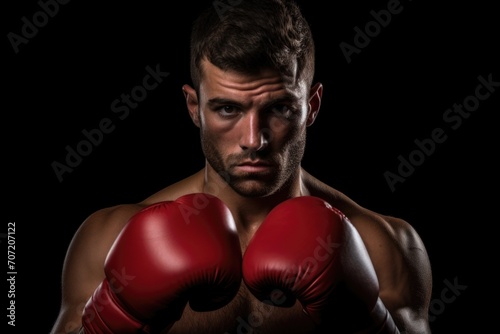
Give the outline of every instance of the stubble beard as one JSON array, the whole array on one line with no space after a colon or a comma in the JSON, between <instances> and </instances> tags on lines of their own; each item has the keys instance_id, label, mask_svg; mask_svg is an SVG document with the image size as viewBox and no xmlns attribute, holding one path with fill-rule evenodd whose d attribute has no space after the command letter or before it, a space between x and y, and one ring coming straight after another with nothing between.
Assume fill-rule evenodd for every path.
<instances>
[{"instance_id":1,"label":"stubble beard","mask_svg":"<svg viewBox=\"0 0 500 334\"><path fill-rule=\"evenodd\" d=\"M250 153L235 154L228 156L226 161L216 146L215 141L211 136L204 134L201 128L200 135L202 149L206 159L215 172L222 176L226 183L239 195L245 197L253 198L269 196L281 189L287 184L291 183L291 179L299 167L305 150L306 136L305 130L300 136L294 140L290 140L286 146L278 153L266 150L253 153L257 158L261 158L267 161L271 161L274 165L272 172L264 175L236 175L233 171L232 166L241 162L245 159L250 159Z\"/></svg>"}]
</instances>

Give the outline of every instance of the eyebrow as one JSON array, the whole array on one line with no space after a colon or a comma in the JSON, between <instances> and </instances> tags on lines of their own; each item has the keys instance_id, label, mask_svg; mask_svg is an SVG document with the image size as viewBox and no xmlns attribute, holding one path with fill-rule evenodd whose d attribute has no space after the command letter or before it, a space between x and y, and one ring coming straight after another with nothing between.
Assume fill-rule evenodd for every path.
<instances>
[{"instance_id":1,"label":"eyebrow","mask_svg":"<svg viewBox=\"0 0 500 334\"><path fill-rule=\"evenodd\" d=\"M217 105L231 105L242 106L242 104L234 100L223 98L216 98L209 99L207 103L209 107L213 107Z\"/></svg>"},{"instance_id":2,"label":"eyebrow","mask_svg":"<svg viewBox=\"0 0 500 334\"><path fill-rule=\"evenodd\" d=\"M230 105L242 108L245 105L242 103L231 99L225 98L216 97L208 100L207 105L212 108L216 106L225 105ZM296 103L299 99L295 95L291 94L285 94L285 95L269 101L264 104L264 109L272 105L283 103Z\"/></svg>"}]
</instances>

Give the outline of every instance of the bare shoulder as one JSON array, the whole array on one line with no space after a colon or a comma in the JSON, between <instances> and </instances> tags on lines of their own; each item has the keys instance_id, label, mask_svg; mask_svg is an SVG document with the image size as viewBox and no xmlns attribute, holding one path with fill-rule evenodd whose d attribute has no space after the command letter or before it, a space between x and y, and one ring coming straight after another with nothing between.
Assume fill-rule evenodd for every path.
<instances>
[{"instance_id":1,"label":"bare shoulder","mask_svg":"<svg viewBox=\"0 0 500 334\"><path fill-rule=\"evenodd\" d=\"M116 205L98 210L90 214L80 226L76 232L69 247L68 254L80 255L80 250L83 254L81 255L96 262L101 266L113 242L132 216L148 206L159 202L173 200L187 193L196 191L195 181L200 178L194 175L171 185L153 194L139 203L125 204ZM82 263L79 261L73 261L76 263ZM67 265L70 262L66 261ZM102 267L99 271L102 272Z\"/></svg>"},{"instance_id":2,"label":"bare shoulder","mask_svg":"<svg viewBox=\"0 0 500 334\"><path fill-rule=\"evenodd\" d=\"M104 278L104 272L103 267L105 259L113 243L123 228L135 214L148 206L159 202L173 200L182 195L196 189L193 185L199 177L191 176L161 190L138 203L126 204L122 204L100 209L90 214L78 228L69 246L63 269L63 279L66 281L75 281L83 284L90 281L95 286L96 278L100 281ZM82 280L81 277L87 277L87 280ZM93 285L92 290L96 288Z\"/></svg>"},{"instance_id":3,"label":"bare shoulder","mask_svg":"<svg viewBox=\"0 0 500 334\"><path fill-rule=\"evenodd\" d=\"M131 217L145 207L146 204L139 203L137 204L123 204L105 208L96 211L89 215L80 226L75 234L70 247L77 247L79 242L87 242L91 241L95 246L104 243L113 242L116 237Z\"/></svg>"},{"instance_id":4,"label":"bare shoulder","mask_svg":"<svg viewBox=\"0 0 500 334\"><path fill-rule=\"evenodd\" d=\"M103 265L108 252L117 236L132 216L138 212L146 206L145 204L124 204L101 209L90 214L80 226L76 232L69 246L66 257L63 270L63 279L67 282L78 282L82 284L89 282L93 285L104 277ZM81 280L84 276L89 280ZM93 290L96 286L88 288Z\"/></svg>"},{"instance_id":5,"label":"bare shoulder","mask_svg":"<svg viewBox=\"0 0 500 334\"><path fill-rule=\"evenodd\" d=\"M364 243L378 277L380 290L380 297L399 325L406 323L401 327L410 329L409 321L403 319L413 319L414 326L421 328L427 327L426 322L432 289L432 278L430 261L424 244L418 232L411 223L403 219L375 212L360 205L344 194L308 175L306 179L310 194L322 198L342 211L347 217L358 232Z\"/></svg>"},{"instance_id":6,"label":"bare shoulder","mask_svg":"<svg viewBox=\"0 0 500 334\"><path fill-rule=\"evenodd\" d=\"M327 185L306 173L306 186L310 194L322 198L342 211L356 228L367 246L375 251L373 253L375 256L384 247L397 248L396 254L401 252L418 251L425 253L425 247L418 233L410 222L400 218L382 214L373 211L360 205L343 193ZM379 251L374 250L379 248Z\"/></svg>"},{"instance_id":7,"label":"bare shoulder","mask_svg":"<svg viewBox=\"0 0 500 334\"><path fill-rule=\"evenodd\" d=\"M147 205L163 201L174 200L184 195L191 193L196 193L203 192L204 178L204 170L202 169L196 173L191 175L172 184L151 195L140 203Z\"/></svg>"},{"instance_id":8,"label":"bare shoulder","mask_svg":"<svg viewBox=\"0 0 500 334\"><path fill-rule=\"evenodd\" d=\"M101 209L90 214L78 228L69 245L63 265L62 276L62 296L60 312L54 324L52 333L68 333L78 329L81 324L81 315L85 304L95 289L104 277L104 263L108 252L117 236L132 216L143 208L144 204L125 204Z\"/></svg>"}]
</instances>

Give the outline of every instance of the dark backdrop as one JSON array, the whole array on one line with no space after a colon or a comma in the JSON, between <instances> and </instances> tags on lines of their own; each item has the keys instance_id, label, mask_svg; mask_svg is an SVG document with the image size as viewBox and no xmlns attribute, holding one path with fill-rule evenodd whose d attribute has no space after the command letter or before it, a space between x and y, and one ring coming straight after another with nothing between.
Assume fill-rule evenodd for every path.
<instances>
[{"instance_id":1,"label":"dark backdrop","mask_svg":"<svg viewBox=\"0 0 500 334\"><path fill-rule=\"evenodd\" d=\"M494 329L498 291L493 270L497 260L493 251L497 203L497 118L500 87L498 21L492 5L485 1L447 2L401 0L385 1L337 1L327 6L323 1L299 1L313 29L317 45L317 80L324 84L324 98L317 122L311 127L303 166L318 177L374 211L404 218L414 226L426 244L432 265L434 288L431 314L433 333L450 333L472 326L476 334ZM107 4L73 1L55 6L53 0L3 4L4 8L2 135L3 199L1 245L7 255L7 223L15 221L16 331L36 327L38 332L48 333L59 311L61 270L66 250L78 226L90 213L102 207L140 201L148 195L200 169L203 165L197 128L189 120L180 85L189 82L189 32L191 23L199 10L213 1L178 1L159 3L140 2ZM124 94L139 93L147 67L170 73L132 109L113 112L112 103ZM72 156L73 169L56 176L54 163L66 164L68 149L86 153L80 160ZM468 117L443 118L455 104L465 104L471 111ZM489 89L477 90L481 77L492 82ZM371 33L370 40L356 39L357 29ZM12 299L6 296L10 286L5 285L3 312ZM94 135L94 144L85 146L86 131ZM380 13L389 7L394 10L390 20ZM95 134L98 127L108 131L100 137ZM348 57L342 52L342 45L352 51ZM385 175L399 178L391 185ZM375 23L377 14L385 27Z\"/></svg>"}]
</instances>

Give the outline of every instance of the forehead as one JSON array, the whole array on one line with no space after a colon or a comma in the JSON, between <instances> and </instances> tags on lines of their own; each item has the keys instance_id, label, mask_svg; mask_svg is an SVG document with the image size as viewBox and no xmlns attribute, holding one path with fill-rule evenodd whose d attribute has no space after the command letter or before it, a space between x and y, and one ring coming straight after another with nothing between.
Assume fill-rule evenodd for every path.
<instances>
[{"instance_id":1,"label":"forehead","mask_svg":"<svg viewBox=\"0 0 500 334\"><path fill-rule=\"evenodd\" d=\"M200 93L210 98L216 95L226 95L230 94L234 96L258 96L263 94L272 95L286 95L293 96L298 99L304 94L305 82L297 80L296 67L293 72L293 76L284 76L275 69L267 68L262 69L253 73L245 73L229 70L222 70L205 59L202 63L203 76L200 85Z\"/></svg>"}]
</instances>

